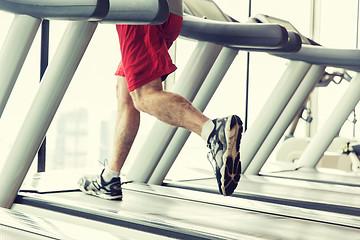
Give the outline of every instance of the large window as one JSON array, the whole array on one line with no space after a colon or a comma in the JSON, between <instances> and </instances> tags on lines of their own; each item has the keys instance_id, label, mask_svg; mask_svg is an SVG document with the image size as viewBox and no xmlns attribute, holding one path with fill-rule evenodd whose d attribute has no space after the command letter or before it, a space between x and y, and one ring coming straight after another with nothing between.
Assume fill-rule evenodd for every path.
<instances>
[{"instance_id":1,"label":"large window","mask_svg":"<svg viewBox=\"0 0 360 240\"><path fill-rule=\"evenodd\" d=\"M357 48L358 37L357 35L359 26L358 19L359 10L358 1L347 1L343 4L339 5L337 1L333 0L323 1L322 0L320 18L320 27L319 40L322 45L335 48L347 48L352 49ZM319 127L326 123L326 121L341 97L342 97L349 84L347 81L342 81L341 84L330 83L327 88L319 88ZM346 122L341 129L340 136L350 138L354 136L358 138L360 137L360 130L358 124L355 127L353 123L354 118L354 114L351 114ZM358 119L360 115L360 105L359 103L355 110ZM348 73L354 76L354 73L350 72Z\"/></svg>"},{"instance_id":2,"label":"large window","mask_svg":"<svg viewBox=\"0 0 360 240\"><path fill-rule=\"evenodd\" d=\"M117 41L117 37L114 25L100 24L97 29L58 110L47 135L47 169L80 168L86 168L96 166L98 160L108 158L111 148L112 131L114 123L116 108L115 88L116 84L114 73L120 58L120 54ZM63 31L67 26L69 22L59 21L52 21L50 27L50 47L54 53Z\"/></svg>"}]
</instances>

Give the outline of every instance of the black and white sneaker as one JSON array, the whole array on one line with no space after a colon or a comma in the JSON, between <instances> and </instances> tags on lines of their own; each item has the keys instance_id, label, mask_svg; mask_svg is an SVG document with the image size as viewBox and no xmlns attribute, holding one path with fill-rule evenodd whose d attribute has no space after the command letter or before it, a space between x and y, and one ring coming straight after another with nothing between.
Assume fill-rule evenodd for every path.
<instances>
[{"instance_id":1,"label":"black and white sneaker","mask_svg":"<svg viewBox=\"0 0 360 240\"><path fill-rule=\"evenodd\" d=\"M218 184L220 193L225 196L228 196L232 194L236 188L240 179L241 169L240 155L239 151L241 138L243 129L241 120L237 115L232 115L226 118L214 119L213 122L215 127L208 140L207 145L210 149L208 158L214 169Z\"/></svg>"},{"instance_id":2,"label":"black and white sneaker","mask_svg":"<svg viewBox=\"0 0 360 240\"><path fill-rule=\"evenodd\" d=\"M113 200L117 199L118 200L122 199L122 195L121 182L120 177L116 177L112 178L109 182L104 181L102 174L105 171L103 170L101 174L96 176L86 176L81 178L78 183L79 189L83 192L87 194L96 196L104 199Z\"/></svg>"}]
</instances>

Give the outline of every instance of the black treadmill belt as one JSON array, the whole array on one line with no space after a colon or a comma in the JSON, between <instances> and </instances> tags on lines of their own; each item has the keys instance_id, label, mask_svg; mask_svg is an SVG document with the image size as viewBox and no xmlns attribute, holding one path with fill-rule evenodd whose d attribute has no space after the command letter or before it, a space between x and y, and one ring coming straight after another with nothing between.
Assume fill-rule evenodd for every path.
<instances>
[{"instance_id":1,"label":"black treadmill belt","mask_svg":"<svg viewBox=\"0 0 360 240\"><path fill-rule=\"evenodd\" d=\"M273 203L304 208L356 216L360 216L360 189L346 186L335 186L326 184L295 180L269 177L259 176L243 176L240 181L236 190L232 196L236 197ZM182 188L208 192L213 193L217 193L216 183L216 179L196 179L198 180L176 181L167 181L165 186Z\"/></svg>"}]
</instances>

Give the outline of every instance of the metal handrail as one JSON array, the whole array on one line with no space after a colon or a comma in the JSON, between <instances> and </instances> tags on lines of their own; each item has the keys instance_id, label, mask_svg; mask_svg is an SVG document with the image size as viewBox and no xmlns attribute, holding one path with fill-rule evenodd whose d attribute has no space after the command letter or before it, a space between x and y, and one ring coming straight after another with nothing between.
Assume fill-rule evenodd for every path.
<instances>
[{"instance_id":1,"label":"metal handrail","mask_svg":"<svg viewBox=\"0 0 360 240\"><path fill-rule=\"evenodd\" d=\"M159 24L163 22L167 19L169 12L168 4L166 0L70 0L29 0L25 1L21 0L0 0L0 10L8 11L12 13L31 16L35 18L86 21L98 21L125 24Z\"/></svg>"}]
</instances>

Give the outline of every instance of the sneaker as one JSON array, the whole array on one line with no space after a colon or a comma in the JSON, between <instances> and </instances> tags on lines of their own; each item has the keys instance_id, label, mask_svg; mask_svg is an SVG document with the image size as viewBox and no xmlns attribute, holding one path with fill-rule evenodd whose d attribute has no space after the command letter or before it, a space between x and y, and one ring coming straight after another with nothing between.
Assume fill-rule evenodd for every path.
<instances>
[{"instance_id":1,"label":"sneaker","mask_svg":"<svg viewBox=\"0 0 360 240\"><path fill-rule=\"evenodd\" d=\"M88 177L84 177L80 179L78 183L79 189L83 192L87 194L96 196L105 199L111 200L118 199L118 200L122 199L122 195L121 182L120 177L116 177L112 178L109 182L105 182L102 176L103 170L100 175Z\"/></svg>"},{"instance_id":2,"label":"sneaker","mask_svg":"<svg viewBox=\"0 0 360 240\"><path fill-rule=\"evenodd\" d=\"M241 169L240 155L239 151L241 138L243 129L241 120L236 114L228 117L213 120L215 127L208 140L207 145L210 149L208 158L214 169L217 180L220 193L225 196L228 196L232 194L236 188L240 179Z\"/></svg>"}]
</instances>

